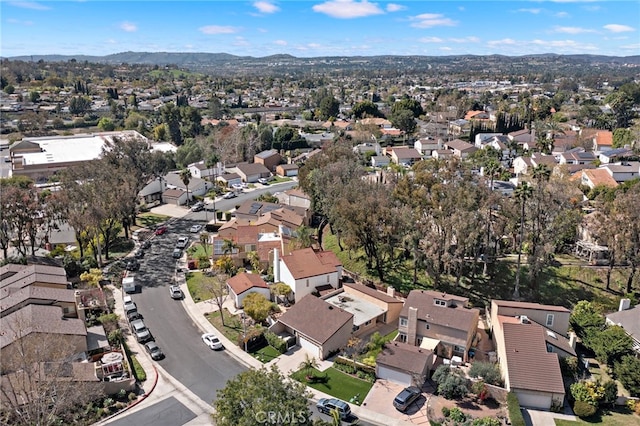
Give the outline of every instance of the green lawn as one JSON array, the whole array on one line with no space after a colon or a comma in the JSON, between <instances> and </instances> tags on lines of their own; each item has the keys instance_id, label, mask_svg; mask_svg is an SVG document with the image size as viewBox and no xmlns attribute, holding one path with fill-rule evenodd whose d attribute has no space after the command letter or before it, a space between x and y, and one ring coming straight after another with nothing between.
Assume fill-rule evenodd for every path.
<instances>
[{"instance_id":1,"label":"green lawn","mask_svg":"<svg viewBox=\"0 0 640 426\"><path fill-rule=\"evenodd\" d=\"M209 257L212 255L213 249L212 245L208 244L206 246L206 253L205 250L205 246L198 242L190 246L188 250L189 255L193 258L198 259L202 256L205 255Z\"/></svg>"},{"instance_id":2,"label":"green lawn","mask_svg":"<svg viewBox=\"0 0 640 426\"><path fill-rule=\"evenodd\" d=\"M635 415L625 407L621 407L614 410L603 413L599 413L594 416L587 419L578 419L578 421L569 421L556 419L555 422L556 426L574 426L595 425L618 426L640 426L640 416Z\"/></svg>"},{"instance_id":3,"label":"green lawn","mask_svg":"<svg viewBox=\"0 0 640 426\"><path fill-rule=\"evenodd\" d=\"M224 314L225 325L223 326L219 311L214 311L207 315L207 318L212 325L230 340L235 343L239 341L243 333L243 328L241 320L238 316L233 316L225 307Z\"/></svg>"},{"instance_id":4,"label":"green lawn","mask_svg":"<svg viewBox=\"0 0 640 426\"><path fill-rule=\"evenodd\" d=\"M326 377L326 381L315 383L308 383L305 379L306 371L299 370L291 374L293 378L317 390L353 404L360 405L372 387L372 383L368 382L346 374L332 367L322 372L314 368L313 373L318 377ZM357 396L357 401L353 400L354 396Z\"/></svg>"},{"instance_id":5,"label":"green lawn","mask_svg":"<svg viewBox=\"0 0 640 426\"><path fill-rule=\"evenodd\" d=\"M137 216L137 225L144 227L153 227L153 226L166 221L171 218L168 216L155 214L148 212L146 213L142 213Z\"/></svg>"},{"instance_id":6,"label":"green lawn","mask_svg":"<svg viewBox=\"0 0 640 426\"><path fill-rule=\"evenodd\" d=\"M188 289L191 295L194 302L198 302L208 300L213 297L212 293L204 288L204 284L207 278L202 272L194 271L189 271L186 275Z\"/></svg>"},{"instance_id":7,"label":"green lawn","mask_svg":"<svg viewBox=\"0 0 640 426\"><path fill-rule=\"evenodd\" d=\"M254 357L263 363L266 363L282 355L276 349L269 345L268 345L263 348L251 354Z\"/></svg>"}]
</instances>

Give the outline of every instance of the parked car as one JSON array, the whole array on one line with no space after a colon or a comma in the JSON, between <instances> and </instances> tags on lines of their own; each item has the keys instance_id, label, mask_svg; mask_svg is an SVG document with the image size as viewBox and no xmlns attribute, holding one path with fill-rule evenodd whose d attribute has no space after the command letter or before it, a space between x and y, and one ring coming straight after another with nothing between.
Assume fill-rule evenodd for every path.
<instances>
[{"instance_id":1,"label":"parked car","mask_svg":"<svg viewBox=\"0 0 640 426\"><path fill-rule=\"evenodd\" d=\"M202 339L205 344L210 348L214 350L219 350L223 348L222 344L216 335L211 333L207 333L202 335Z\"/></svg>"},{"instance_id":2,"label":"parked car","mask_svg":"<svg viewBox=\"0 0 640 426\"><path fill-rule=\"evenodd\" d=\"M139 269L139 262L134 258L127 258L125 261L125 269L129 271L134 271L138 269Z\"/></svg>"},{"instance_id":3,"label":"parked car","mask_svg":"<svg viewBox=\"0 0 640 426\"><path fill-rule=\"evenodd\" d=\"M133 301L130 296L125 296L123 299L124 310L126 314L127 313L134 310L138 310L136 305Z\"/></svg>"},{"instance_id":4,"label":"parked car","mask_svg":"<svg viewBox=\"0 0 640 426\"><path fill-rule=\"evenodd\" d=\"M189 238L187 237L180 237L177 242L176 244L176 248L178 248L183 249L187 247L189 240Z\"/></svg>"},{"instance_id":5,"label":"parked car","mask_svg":"<svg viewBox=\"0 0 640 426\"><path fill-rule=\"evenodd\" d=\"M193 225L190 229L190 232L193 233L198 233L202 229L202 225L196 224L197 225Z\"/></svg>"},{"instance_id":6,"label":"parked car","mask_svg":"<svg viewBox=\"0 0 640 426\"><path fill-rule=\"evenodd\" d=\"M234 184L233 183L232 188L237 191L242 191L244 187L242 183L237 183L239 184Z\"/></svg>"},{"instance_id":7,"label":"parked car","mask_svg":"<svg viewBox=\"0 0 640 426\"><path fill-rule=\"evenodd\" d=\"M173 250L172 257L175 259L180 259L182 256L182 250L178 248L176 248Z\"/></svg>"},{"instance_id":8,"label":"parked car","mask_svg":"<svg viewBox=\"0 0 640 426\"><path fill-rule=\"evenodd\" d=\"M144 345L146 350L150 355L153 360L159 360L165 357L163 353L158 346L155 341L151 341L149 342L148 342Z\"/></svg>"},{"instance_id":9,"label":"parked car","mask_svg":"<svg viewBox=\"0 0 640 426\"><path fill-rule=\"evenodd\" d=\"M196 212L198 212L204 210L205 206L205 203L200 201L199 201L192 206L191 211Z\"/></svg>"},{"instance_id":10,"label":"parked car","mask_svg":"<svg viewBox=\"0 0 640 426\"><path fill-rule=\"evenodd\" d=\"M332 410L337 410L341 419L343 420L349 417L351 414L350 406L347 403L336 398L322 398L317 402L316 406L319 412L330 415Z\"/></svg>"},{"instance_id":11,"label":"parked car","mask_svg":"<svg viewBox=\"0 0 640 426\"><path fill-rule=\"evenodd\" d=\"M143 318L142 316L136 308L136 309L126 312L127 320L131 323L132 321L139 320Z\"/></svg>"},{"instance_id":12,"label":"parked car","mask_svg":"<svg viewBox=\"0 0 640 426\"><path fill-rule=\"evenodd\" d=\"M139 249L134 253L134 257L137 259L144 257L144 253L145 254L143 249Z\"/></svg>"},{"instance_id":13,"label":"parked car","mask_svg":"<svg viewBox=\"0 0 640 426\"><path fill-rule=\"evenodd\" d=\"M402 412L406 411L408 407L422 395L421 391L418 387L414 386L410 386L403 389L394 399L393 404L396 409Z\"/></svg>"},{"instance_id":14,"label":"parked car","mask_svg":"<svg viewBox=\"0 0 640 426\"><path fill-rule=\"evenodd\" d=\"M268 185L269 183L268 179L264 178L259 178L258 181L259 183L264 185Z\"/></svg>"},{"instance_id":15,"label":"parked car","mask_svg":"<svg viewBox=\"0 0 640 426\"><path fill-rule=\"evenodd\" d=\"M151 240L144 240L146 241L142 242L141 247L143 249L147 249L151 248L152 244Z\"/></svg>"},{"instance_id":16,"label":"parked car","mask_svg":"<svg viewBox=\"0 0 640 426\"><path fill-rule=\"evenodd\" d=\"M226 193L223 196L224 199L231 199L236 197L236 194L233 192L230 191Z\"/></svg>"},{"instance_id":17,"label":"parked car","mask_svg":"<svg viewBox=\"0 0 640 426\"><path fill-rule=\"evenodd\" d=\"M153 339L151 334L149 330L141 319L138 319L131 322L131 328L132 332L135 336L137 341L140 343L144 343L149 341Z\"/></svg>"},{"instance_id":18,"label":"parked car","mask_svg":"<svg viewBox=\"0 0 640 426\"><path fill-rule=\"evenodd\" d=\"M181 299L184 297L183 293L179 286L175 285L171 285L169 291L170 289L170 295L172 299L180 300Z\"/></svg>"},{"instance_id":19,"label":"parked car","mask_svg":"<svg viewBox=\"0 0 640 426\"><path fill-rule=\"evenodd\" d=\"M168 228L166 226L162 225L162 226L157 227L155 231L155 235L162 235L167 232Z\"/></svg>"}]
</instances>

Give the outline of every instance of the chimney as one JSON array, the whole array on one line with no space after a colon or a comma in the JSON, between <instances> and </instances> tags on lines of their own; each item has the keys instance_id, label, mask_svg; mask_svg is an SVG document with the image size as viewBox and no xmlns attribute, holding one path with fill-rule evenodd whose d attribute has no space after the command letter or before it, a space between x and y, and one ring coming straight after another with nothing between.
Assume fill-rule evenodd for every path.
<instances>
[{"instance_id":1,"label":"chimney","mask_svg":"<svg viewBox=\"0 0 640 426\"><path fill-rule=\"evenodd\" d=\"M395 297L395 288L391 286L389 286L386 291L387 295L391 297Z\"/></svg>"},{"instance_id":2,"label":"chimney","mask_svg":"<svg viewBox=\"0 0 640 426\"><path fill-rule=\"evenodd\" d=\"M273 270L274 276L274 282L280 282L280 269L279 262L280 260L279 255L279 251L276 247L274 250Z\"/></svg>"},{"instance_id":3,"label":"chimney","mask_svg":"<svg viewBox=\"0 0 640 426\"><path fill-rule=\"evenodd\" d=\"M523 324L529 324L529 320L528 317L523 315L523 316L520 317L520 323Z\"/></svg>"},{"instance_id":4,"label":"chimney","mask_svg":"<svg viewBox=\"0 0 640 426\"><path fill-rule=\"evenodd\" d=\"M577 336L576 335L574 332L570 332L569 335L569 343L572 348L575 349L576 345Z\"/></svg>"},{"instance_id":5,"label":"chimney","mask_svg":"<svg viewBox=\"0 0 640 426\"><path fill-rule=\"evenodd\" d=\"M409 307L408 315L407 334L407 343L413 346L416 346L417 329L418 313L418 309L414 307Z\"/></svg>"},{"instance_id":6,"label":"chimney","mask_svg":"<svg viewBox=\"0 0 640 426\"><path fill-rule=\"evenodd\" d=\"M619 311L623 311L628 309L630 308L631 300L626 298L620 300L619 309Z\"/></svg>"},{"instance_id":7,"label":"chimney","mask_svg":"<svg viewBox=\"0 0 640 426\"><path fill-rule=\"evenodd\" d=\"M85 307L82 305L80 291L75 289L74 296L76 307L76 311L79 319L83 320L84 321L86 320L85 311Z\"/></svg>"}]
</instances>

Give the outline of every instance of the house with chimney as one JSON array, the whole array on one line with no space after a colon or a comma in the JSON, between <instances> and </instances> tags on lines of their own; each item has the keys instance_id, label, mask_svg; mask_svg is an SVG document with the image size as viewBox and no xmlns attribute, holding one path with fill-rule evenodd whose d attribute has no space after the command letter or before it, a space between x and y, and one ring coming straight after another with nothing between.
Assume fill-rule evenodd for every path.
<instances>
[{"instance_id":1,"label":"house with chimney","mask_svg":"<svg viewBox=\"0 0 640 426\"><path fill-rule=\"evenodd\" d=\"M401 342L431 350L442 358L458 360L460 362L466 362L470 360L469 351L475 342L480 311L475 308L470 308L468 298L430 290L412 290L407 297L399 317L398 334L397 340Z\"/></svg>"},{"instance_id":2,"label":"house with chimney","mask_svg":"<svg viewBox=\"0 0 640 426\"><path fill-rule=\"evenodd\" d=\"M576 356L575 348L576 338L575 334L569 332L569 318L572 311L561 306L545 305L535 303L499 300L492 300L491 305L491 312L488 318L497 350L497 356L506 389L516 394L521 406L531 408L547 410L554 406L563 405L565 390L558 358Z\"/></svg>"},{"instance_id":3,"label":"house with chimney","mask_svg":"<svg viewBox=\"0 0 640 426\"><path fill-rule=\"evenodd\" d=\"M436 356L433 351L417 346L411 345L397 341L393 341L385 345L385 346L376 358L376 378L386 380L405 386L416 386L421 387L428 378L436 360Z\"/></svg>"},{"instance_id":4,"label":"house with chimney","mask_svg":"<svg viewBox=\"0 0 640 426\"><path fill-rule=\"evenodd\" d=\"M290 252L285 255L280 255L280 250L275 249L273 262L274 282L282 282L288 285L292 290L294 299L296 303L306 296L313 293L319 294L324 291L340 288L342 273L342 264L333 251L316 251L311 248L305 248Z\"/></svg>"}]
</instances>

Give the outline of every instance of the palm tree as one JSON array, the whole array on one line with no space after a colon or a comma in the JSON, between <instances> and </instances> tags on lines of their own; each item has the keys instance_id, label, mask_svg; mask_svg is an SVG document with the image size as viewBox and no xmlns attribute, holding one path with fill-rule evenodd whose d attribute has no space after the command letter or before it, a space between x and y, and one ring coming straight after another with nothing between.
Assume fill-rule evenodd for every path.
<instances>
[{"instance_id":1,"label":"palm tree","mask_svg":"<svg viewBox=\"0 0 640 426\"><path fill-rule=\"evenodd\" d=\"M490 239L491 231L492 207L493 199L492 201L491 196L488 201L488 212L486 228L486 234L484 254L483 271L483 275L487 276L488 268L488 251ZM490 177L490 183L489 188L491 194L494 188L493 189L494 180L495 176L502 170L502 165L497 161L491 158L485 167L485 173Z\"/></svg>"},{"instance_id":2,"label":"palm tree","mask_svg":"<svg viewBox=\"0 0 640 426\"><path fill-rule=\"evenodd\" d=\"M313 357L309 357L308 353L307 355L306 353L305 360L306 361L301 362L298 368L304 371L305 371L305 375L307 379L308 380L313 377L313 369L317 368L318 364L317 360Z\"/></svg>"},{"instance_id":3,"label":"palm tree","mask_svg":"<svg viewBox=\"0 0 640 426\"><path fill-rule=\"evenodd\" d=\"M189 191L189 185L192 175L190 170L186 168L185 168L180 171L180 177L186 188L187 194L187 204L188 206L190 202Z\"/></svg>"},{"instance_id":4,"label":"palm tree","mask_svg":"<svg viewBox=\"0 0 640 426\"><path fill-rule=\"evenodd\" d=\"M207 255L209 258L208 253L208 246L209 236L210 236L208 232L202 232L199 237L201 243L204 249L205 255Z\"/></svg>"},{"instance_id":5,"label":"palm tree","mask_svg":"<svg viewBox=\"0 0 640 426\"><path fill-rule=\"evenodd\" d=\"M531 186L526 182L522 182L514 191L515 197L520 201L521 205L520 232L517 264L516 281L513 296L516 300L520 298L520 288L519 290L520 282L521 256L524 237L525 210L526 200L532 196L533 190Z\"/></svg>"},{"instance_id":6,"label":"palm tree","mask_svg":"<svg viewBox=\"0 0 640 426\"><path fill-rule=\"evenodd\" d=\"M220 158L218 154L214 152L209 157L206 161L206 165L207 169L214 168L214 176L213 180L215 186L218 184L217 179L217 170L218 170L217 166L220 160ZM215 202L215 194L213 200L214 222L215 225L217 218L217 214ZM216 188L214 185L214 189Z\"/></svg>"},{"instance_id":7,"label":"palm tree","mask_svg":"<svg viewBox=\"0 0 640 426\"><path fill-rule=\"evenodd\" d=\"M261 265L260 257L258 252L254 250L247 253L247 259L249 262L254 272L260 273L262 272Z\"/></svg>"},{"instance_id":8,"label":"palm tree","mask_svg":"<svg viewBox=\"0 0 640 426\"><path fill-rule=\"evenodd\" d=\"M301 249L311 247L313 243L313 238L314 231L312 228L302 225L295 232L295 243L296 247Z\"/></svg>"},{"instance_id":9,"label":"palm tree","mask_svg":"<svg viewBox=\"0 0 640 426\"><path fill-rule=\"evenodd\" d=\"M233 254L234 249L238 248L236 244L233 240L229 239L224 239L222 247L223 253L223 254L227 255L228 254Z\"/></svg>"}]
</instances>

